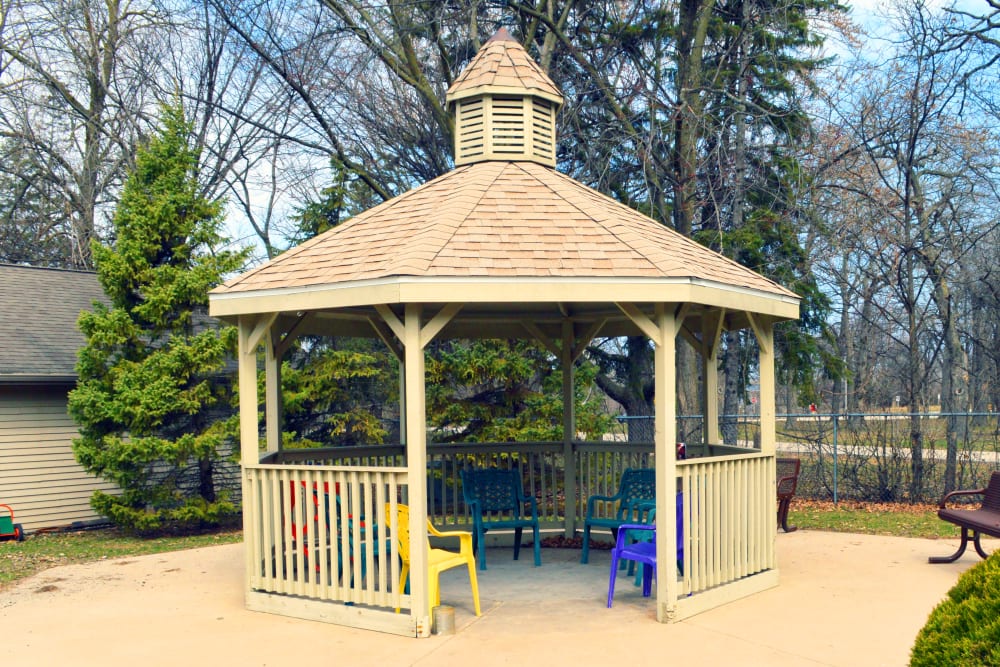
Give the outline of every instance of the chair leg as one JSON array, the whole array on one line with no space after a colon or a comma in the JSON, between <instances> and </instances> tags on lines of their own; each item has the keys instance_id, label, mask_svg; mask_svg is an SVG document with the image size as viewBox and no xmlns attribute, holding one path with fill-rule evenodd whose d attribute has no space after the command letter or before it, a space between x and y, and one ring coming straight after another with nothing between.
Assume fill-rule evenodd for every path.
<instances>
[{"instance_id":1,"label":"chair leg","mask_svg":"<svg viewBox=\"0 0 1000 667\"><path fill-rule=\"evenodd\" d=\"M487 568L485 558L485 531L480 528L477 529L474 541L474 550L476 554L478 566L480 570L486 570Z\"/></svg>"},{"instance_id":2,"label":"chair leg","mask_svg":"<svg viewBox=\"0 0 1000 667\"><path fill-rule=\"evenodd\" d=\"M514 555L513 559L518 561L519 557L519 553L521 545L521 541L523 532L523 528L517 527L514 532Z\"/></svg>"},{"instance_id":3,"label":"chair leg","mask_svg":"<svg viewBox=\"0 0 1000 667\"><path fill-rule=\"evenodd\" d=\"M589 559L590 528L590 526L585 523L583 532L582 545L581 564L587 564Z\"/></svg>"},{"instance_id":4,"label":"chair leg","mask_svg":"<svg viewBox=\"0 0 1000 667\"><path fill-rule=\"evenodd\" d=\"M619 557L614 551L613 553L611 562L607 604L608 609L612 607L612 604L615 586L617 571Z\"/></svg>"},{"instance_id":5,"label":"chair leg","mask_svg":"<svg viewBox=\"0 0 1000 667\"><path fill-rule=\"evenodd\" d=\"M954 562L964 554L970 537L968 527L963 526L961 529L961 542L957 551L953 554L949 556L939 557L929 557L928 562L936 564ZM982 548L978 544L978 532L975 539L977 550ZM980 550L980 556L983 552Z\"/></svg>"},{"instance_id":6,"label":"chair leg","mask_svg":"<svg viewBox=\"0 0 1000 667\"><path fill-rule=\"evenodd\" d=\"M476 616L481 616L480 600L479 593L475 562L470 560L467 564L469 573L471 589L472 591L475 612Z\"/></svg>"},{"instance_id":7,"label":"chair leg","mask_svg":"<svg viewBox=\"0 0 1000 667\"><path fill-rule=\"evenodd\" d=\"M400 585L402 589L399 594L401 595L406 591L407 580L409 572L409 567L408 563L404 563L401 569L400 576ZM400 613L400 605L395 608L396 613Z\"/></svg>"},{"instance_id":8,"label":"chair leg","mask_svg":"<svg viewBox=\"0 0 1000 667\"><path fill-rule=\"evenodd\" d=\"M650 597L651 593L651 586L654 574L654 568L651 564L645 563L642 565L643 581L642 591L643 597Z\"/></svg>"},{"instance_id":9,"label":"chair leg","mask_svg":"<svg viewBox=\"0 0 1000 667\"><path fill-rule=\"evenodd\" d=\"M537 522L533 527L534 565L537 567L541 565L540 544L540 534Z\"/></svg>"},{"instance_id":10,"label":"chair leg","mask_svg":"<svg viewBox=\"0 0 1000 667\"><path fill-rule=\"evenodd\" d=\"M433 607L440 605L440 584L439 579L440 571L436 570L431 570L428 574L428 584L429 588L428 593L429 609L428 607L429 616L433 615L432 614Z\"/></svg>"}]
</instances>

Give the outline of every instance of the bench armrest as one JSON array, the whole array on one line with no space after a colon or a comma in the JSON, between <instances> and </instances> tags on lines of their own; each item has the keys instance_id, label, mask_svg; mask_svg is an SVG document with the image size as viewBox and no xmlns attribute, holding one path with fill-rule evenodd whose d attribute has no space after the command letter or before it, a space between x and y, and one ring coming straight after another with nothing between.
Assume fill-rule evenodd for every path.
<instances>
[{"instance_id":1,"label":"bench armrest","mask_svg":"<svg viewBox=\"0 0 1000 667\"><path fill-rule=\"evenodd\" d=\"M939 504L939 509L946 509L946 504L950 498L958 496L979 495L985 494L986 488L981 489L963 490L958 490L950 492L942 498Z\"/></svg>"}]
</instances>

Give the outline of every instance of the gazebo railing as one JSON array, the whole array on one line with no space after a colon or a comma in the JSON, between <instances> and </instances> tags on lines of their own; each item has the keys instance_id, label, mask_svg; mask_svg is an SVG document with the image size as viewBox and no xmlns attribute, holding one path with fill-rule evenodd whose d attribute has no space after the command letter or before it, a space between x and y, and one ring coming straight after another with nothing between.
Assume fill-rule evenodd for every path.
<instances>
[{"instance_id":1,"label":"gazebo railing","mask_svg":"<svg viewBox=\"0 0 1000 667\"><path fill-rule=\"evenodd\" d=\"M775 567L773 537L776 530L775 501L773 493L761 494L761 489L774 489L774 479L769 462L774 456L758 453L678 461L678 487L683 499L683 523L684 557L683 574L680 580L682 596L707 590Z\"/></svg>"},{"instance_id":2,"label":"gazebo railing","mask_svg":"<svg viewBox=\"0 0 1000 667\"><path fill-rule=\"evenodd\" d=\"M308 465L281 465L267 464L247 467L245 474L244 512L248 514L247 519L256 529L245 536L249 583L252 590L382 607L409 606L398 585L399 569L394 542L389 540L385 503L399 498L406 483L406 468L332 467L316 463ZM378 561L394 564L391 568L379 567Z\"/></svg>"},{"instance_id":3,"label":"gazebo railing","mask_svg":"<svg viewBox=\"0 0 1000 667\"><path fill-rule=\"evenodd\" d=\"M411 605L399 582L399 563L384 507L391 500L406 502L408 489L404 450L398 446L289 451L268 455L245 470L244 510L253 529L246 532L246 552L251 591L354 604L352 613L373 614ZM683 499L684 570L678 572L678 609L697 607L698 594L776 567L773 546L775 523L773 491L774 481L769 463L774 457L755 450L735 448L739 453L677 461L678 489ZM459 472L465 465L519 467L526 487L533 489L548 529L566 527L564 490L566 482L562 443L475 444L432 445L428 449L428 509L431 520L443 526L467 523ZM589 494L613 495L625 468L653 466L652 444L575 442L570 469L576 476L576 527L581 525ZM372 623L399 622L395 619L380 618Z\"/></svg>"},{"instance_id":4,"label":"gazebo railing","mask_svg":"<svg viewBox=\"0 0 1000 667\"><path fill-rule=\"evenodd\" d=\"M588 497L592 495L615 495L624 469L654 467L653 443L582 441L572 443L573 461L570 467L565 466L563 444L554 442L492 443L456 443L427 445L427 496L428 516L439 527L470 524L463 499L460 470L466 467L497 467L505 469L518 468L527 491L537 499L541 526L550 530L564 527L567 517L566 504L567 470L575 472L575 509L570 515L576 525L586 516ZM402 445L377 445L371 446L284 450L261 457L261 464L388 467L404 467L406 462L405 449ZM703 457L744 456L758 450L716 444L687 446L688 456L697 461ZM602 506L597 512L607 511Z\"/></svg>"}]
</instances>

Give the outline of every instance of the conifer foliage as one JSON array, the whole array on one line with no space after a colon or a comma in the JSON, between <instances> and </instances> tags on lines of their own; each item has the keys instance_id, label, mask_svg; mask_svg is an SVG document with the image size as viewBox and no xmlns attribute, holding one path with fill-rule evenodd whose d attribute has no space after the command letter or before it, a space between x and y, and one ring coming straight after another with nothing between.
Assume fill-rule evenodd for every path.
<instances>
[{"instance_id":1,"label":"conifer foliage","mask_svg":"<svg viewBox=\"0 0 1000 667\"><path fill-rule=\"evenodd\" d=\"M93 312L83 312L78 323L87 340L77 363L79 380L69 399L69 411L79 425L81 436L73 442L76 458L86 470L119 486L121 494L95 492L91 506L121 528L138 533L167 530L189 530L220 524L239 512L228 491L218 486L218 467L234 448L225 423L232 413L232 381L226 365L236 347L236 328L219 326L207 318L208 291L243 265L246 253L221 250L222 204L203 197L197 181L198 153L190 144L191 128L179 104L162 108L159 131L137 153L134 171L127 177L113 220L113 244L92 246L98 276L111 305L95 304Z\"/></svg>"}]
</instances>

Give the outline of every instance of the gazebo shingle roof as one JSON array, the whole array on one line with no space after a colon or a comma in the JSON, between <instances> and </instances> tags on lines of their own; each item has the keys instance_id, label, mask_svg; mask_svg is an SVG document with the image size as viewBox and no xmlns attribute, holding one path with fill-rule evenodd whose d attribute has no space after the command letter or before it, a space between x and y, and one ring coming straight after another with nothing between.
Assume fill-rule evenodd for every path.
<instances>
[{"instance_id":1,"label":"gazebo shingle roof","mask_svg":"<svg viewBox=\"0 0 1000 667\"><path fill-rule=\"evenodd\" d=\"M531 57L527 53L519 43L511 38L505 29L501 28L481 49L470 63L454 81L447 91L447 97L449 101L478 94L486 90L495 91L506 90L520 94L529 93L550 99L558 104L562 104L563 98L557 86Z\"/></svg>"},{"instance_id":2,"label":"gazebo shingle roof","mask_svg":"<svg viewBox=\"0 0 1000 667\"><path fill-rule=\"evenodd\" d=\"M774 282L550 168L530 162L487 161L461 167L367 211L213 290L217 294L304 287L405 276L427 277L624 278L693 278L785 296L796 296Z\"/></svg>"}]
</instances>

